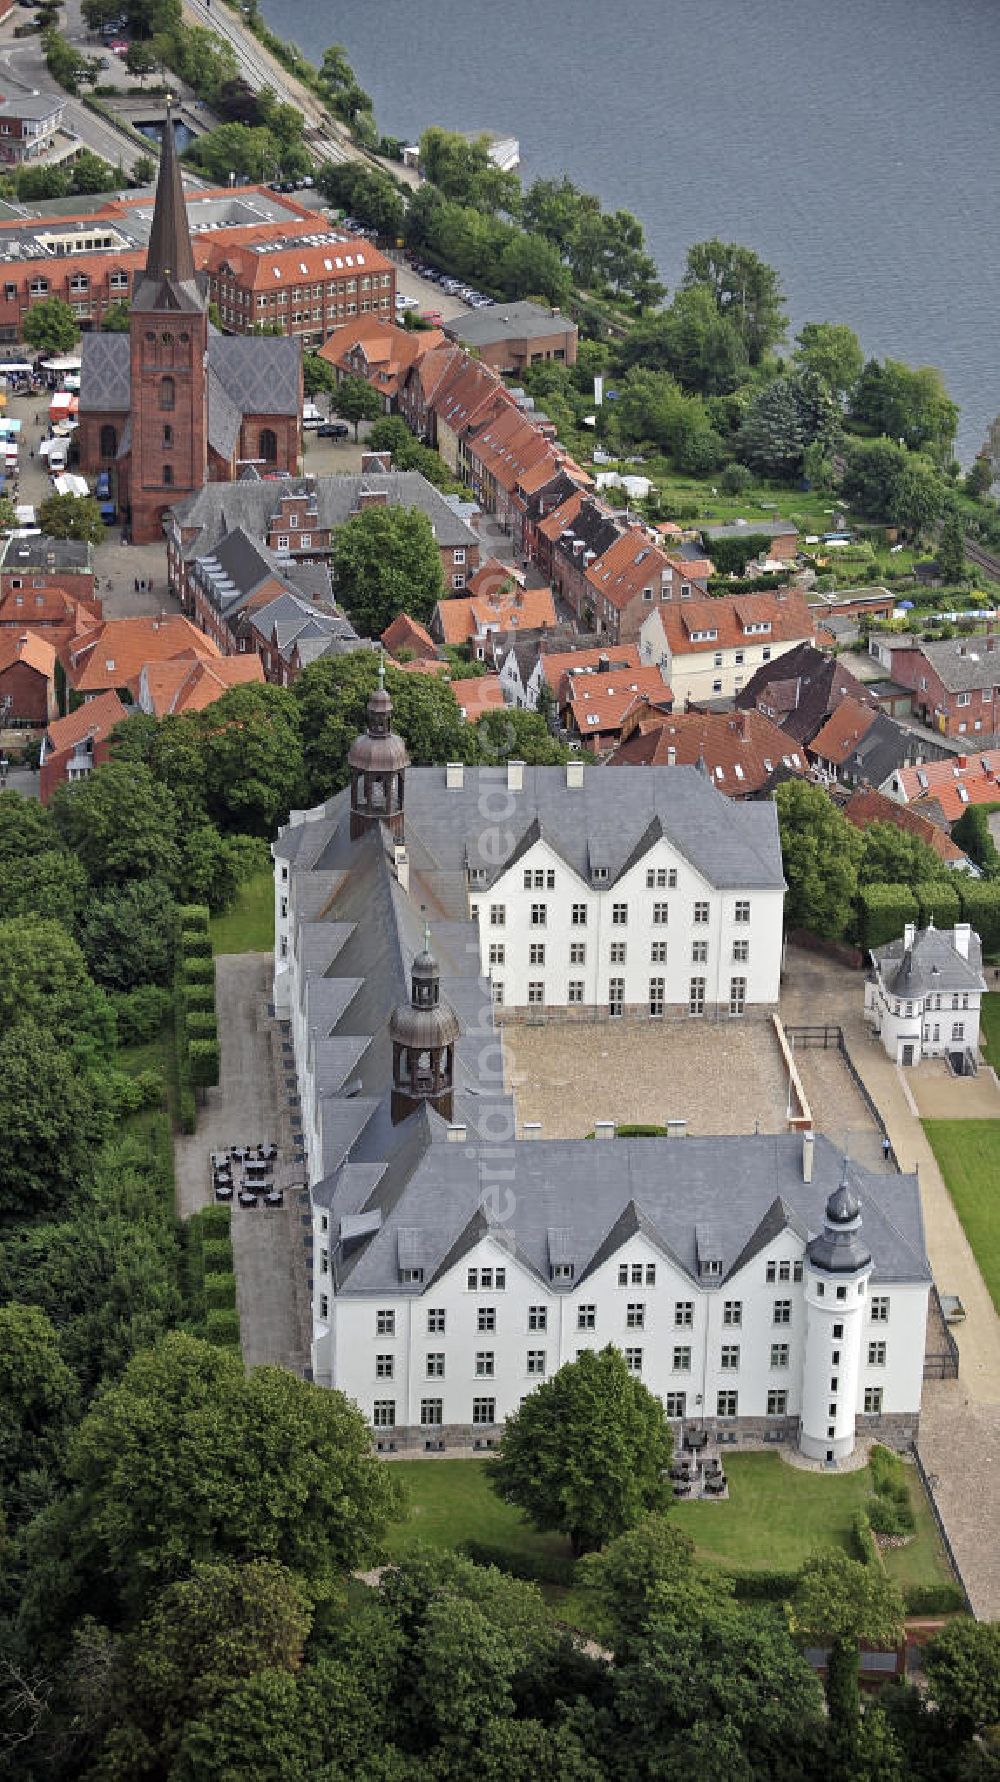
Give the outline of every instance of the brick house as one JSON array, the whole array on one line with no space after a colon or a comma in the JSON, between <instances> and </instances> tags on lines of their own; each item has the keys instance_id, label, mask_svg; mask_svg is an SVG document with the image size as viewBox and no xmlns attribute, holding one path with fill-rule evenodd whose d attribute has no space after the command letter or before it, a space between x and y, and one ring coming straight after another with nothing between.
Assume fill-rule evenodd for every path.
<instances>
[{"instance_id":1,"label":"brick house","mask_svg":"<svg viewBox=\"0 0 1000 1782\"><path fill-rule=\"evenodd\" d=\"M334 368L339 383L347 376L361 377L377 391L387 414L397 413L401 386L410 369L426 355L443 345L445 337L440 329L408 330L381 316L363 315L338 327L319 349L318 355Z\"/></svg>"},{"instance_id":2,"label":"brick house","mask_svg":"<svg viewBox=\"0 0 1000 1782\"><path fill-rule=\"evenodd\" d=\"M1000 650L996 635L961 637L941 642L925 642L913 637L896 637L889 634L871 636L868 649L890 673L894 681L912 690L914 715L931 728L948 737L986 738L1000 733Z\"/></svg>"},{"instance_id":3,"label":"brick house","mask_svg":"<svg viewBox=\"0 0 1000 1782\"><path fill-rule=\"evenodd\" d=\"M166 514L178 498L202 488L209 480L232 481L245 463L262 461L279 469L297 471L301 454L302 372L300 347L294 339L234 339L210 331L206 290L197 275L173 131L166 129L144 275L131 301L129 334L93 333L83 337L78 437L81 467L88 473L106 472L136 543L154 542L162 536Z\"/></svg>"},{"instance_id":4,"label":"brick house","mask_svg":"<svg viewBox=\"0 0 1000 1782\"><path fill-rule=\"evenodd\" d=\"M102 603L95 593L91 546L83 541L55 539L42 535L4 540L0 557L0 632L29 629L47 638L59 653L80 630L101 620L103 613Z\"/></svg>"},{"instance_id":5,"label":"brick house","mask_svg":"<svg viewBox=\"0 0 1000 1782\"><path fill-rule=\"evenodd\" d=\"M625 725L623 741L611 759L611 765L700 766L718 790L736 799L758 796L769 790L779 769L785 774L804 775L809 767L805 753L759 712L693 712L674 712L668 717L640 714Z\"/></svg>"},{"instance_id":6,"label":"brick house","mask_svg":"<svg viewBox=\"0 0 1000 1782\"><path fill-rule=\"evenodd\" d=\"M126 692L147 663L176 660L217 659L221 653L213 642L181 615L164 613L157 617L136 616L105 620L76 637L65 650L64 664L69 687L84 699L113 690L121 694Z\"/></svg>"},{"instance_id":7,"label":"brick house","mask_svg":"<svg viewBox=\"0 0 1000 1782\"><path fill-rule=\"evenodd\" d=\"M700 595L707 596L707 575L711 570L704 560L690 564L668 556L651 543L643 527L621 528L612 544L588 564L586 548L583 553L587 605L582 616L589 627L591 614L594 629L614 642L638 640L643 625L653 608Z\"/></svg>"},{"instance_id":8,"label":"brick house","mask_svg":"<svg viewBox=\"0 0 1000 1782\"><path fill-rule=\"evenodd\" d=\"M403 653L410 659L434 661L439 659L439 651L427 628L404 612L398 615L381 635L380 641L386 653L396 659Z\"/></svg>"},{"instance_id":9,"label":"brick house","mask_svg":"<svg viewBox=\"0 0 1000 1782\"><path fill-rule=\"evenodd\" d=\"M437 602L429 628L432 636L437 642L455 647L468 647L476 660L487 660L491 641L497 634L518 629L522 625L529 629L543 629L556 624L556 615L551 589L529 589L509 580L492 593L463 598L455 597Z\"/></svg>"},{"instance_id":10,"label":"brick house","mask_svg":"<svg viewBox=\"0 0 1000 1782\"><path fill-rule=\"evenodd\" d=\"M736 704L741 710L757 709L778 724L785 733L803 744L809 744L843 700L849 696L864 705L872 699L868 689L836 658L814 647L810 641L772 651L736 695Z\"/></svg>"},{"instance_id":11,"label":"brick house","mask_svg":"<svg viewBox=\"0 0 1000 1782\"><path fill-rule=\"evenodd\" d=\"M308 347L319 347L339 325L348 325L356 316L375 315L390 323L395 313L395 265L368 240L329 229L317 231L315 227L260 241L229 244L214 251L208 261L208 294L218 305L224 326L233 333L248 334L261 324L276 325Z\"/></svg>"},{"instance_id":12,"label":"brick house","mask_svg":"<svg viewBox=\"0 0 1000 1782\"><path fill-rule=\"evenodd\" d=\"M571 737L591 753L606 754L617 746L630 725L655 712L669 713L672 706L672 691L658 666L613 668L606 657L596 668L570 668L560 676L556 697L561 721Z\"/></svg>"},{"instance_id":13,"label":"brick house","mask_svg":"<svg viewBox=\"0 0 1000 1782\"><path fill-rule=\"evenodd\" d=\"M56 652L51 641L32 631L8 631L0 634L0 723L7 725L38 727L46 724L57 716L55 684Z\"/></svg>"},{"instance_id":14,"label":"brick house","mask_svg":"<svg viewBox=\"0 0 1000 1782\"><path fill-rule=\"evenodd\" d=\"M43 805L47 803L57 785L82 779L109 758L111 733L129 715L116 692L105 692L84 703L65 717L49 723L43 736L40 755L40 799Z\"/></svg>"},{"instance_id":15,"label":"brick house","mask_svg":"<svg viewBox=\"0 0 1000 1782\"><path fill-rule=\"evenodd\" d=\"M755 520L747 522L740 521L717 525L706 526L701 529L701 537L707 552L711 554L713 543L743 538L750 536L765 538L767 542L767 560L772 562L789 563L794 561L797 553L799 533L797 527L790 521L759 521Z\"/></svg>"},{"instance_id":16,"label":"brick house","mask_svg":"<svg viewBox=\"0 0 1000 1782\"><path fill-rule=\"evenodd\" d=\"M231 656L209 661L199 657L146 663L130 684L129 689L137 709L158 718L203 710L239 684L264 684L264 671L259 655Z\"/></svg>"},{"instance_id":17,"label":"brick house","mask_svg":"<svg viewBox=\"0 0 1000 1782\"><path fill-rule=\"evenodd\" d=\"M471 352L485 365L504 375L518 375L533 365L549 361L574 365L577 359L578 329L571 319L557 310L528 301L502 302L452 318L443 324L446 335Z\"/></svg>"}]
</instances>

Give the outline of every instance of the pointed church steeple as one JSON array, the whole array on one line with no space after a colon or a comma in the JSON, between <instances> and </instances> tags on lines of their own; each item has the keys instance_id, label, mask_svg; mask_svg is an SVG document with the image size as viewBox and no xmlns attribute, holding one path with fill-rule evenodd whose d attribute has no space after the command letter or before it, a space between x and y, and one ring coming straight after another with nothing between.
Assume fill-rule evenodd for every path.
<instances>
[{"instance_id":1,"label":"pointed church steeple","mask_svg":"<svg viewBox=\"0 0 1000 1782\"><path fill-rule=\"evenodd\" d=\"M163 130L161 157L145 268L133 304L146 309L187 309L204 306L204 299L198 285L171 108L169 104Z\"/></svg>"}]
</instances>

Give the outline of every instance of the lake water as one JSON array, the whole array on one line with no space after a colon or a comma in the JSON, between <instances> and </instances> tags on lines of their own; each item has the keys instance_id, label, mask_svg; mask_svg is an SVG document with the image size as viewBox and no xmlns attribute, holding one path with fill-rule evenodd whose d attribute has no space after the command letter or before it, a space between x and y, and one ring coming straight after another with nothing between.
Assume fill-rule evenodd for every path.
<instances>
[{"instance_id":1,"label":"lake water","mask_svg":"<svg viewBox=\"0 0 1000 1782\"><path fill-rule=\"evenodd\" d=\"M335 8L325 0L262 0L268 23L317 61L327 43L342 41L385 131L413 139L430 122L458 129L490 128L520 138L523 176L560 173L640 216L666 282L676 284L689 243L714 236L748 243L782 272L793 330L807 320L845 320L858 331L866 351L939 366L962 409L960 456L971 459L1000 405L997 324L1000 293L1000 232L995 224L1000 177L1000 11L995 0L723 0L626 0L618 6L538 0L357 0Z\"/></svg>"}]
</instances>

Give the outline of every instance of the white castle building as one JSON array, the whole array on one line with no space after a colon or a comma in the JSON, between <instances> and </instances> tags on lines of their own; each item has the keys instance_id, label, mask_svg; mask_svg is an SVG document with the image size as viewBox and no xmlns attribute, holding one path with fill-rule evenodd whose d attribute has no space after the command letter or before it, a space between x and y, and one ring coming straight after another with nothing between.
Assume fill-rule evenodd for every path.
<instances>
[{"instance_id":1,"label":"white castle building","mask_svg":"<svg viewBox=\"0 0 1000 1782\"><path fill-rule=\"evenodd\" d=\"M410 769L382 689L370 700L368 733L351 750L352 787L312 812L296 813L275 844L276 1010L289 1024L302 1108L313 1229L313 1376L357 1401L383 1449L489 1446L525 1395L583 1349L615 1344L677 1422L722 1435L797 1439L804 1452L834 1462L851 1452L859 1427L905 1443L918 1427L929 1281L916 1177L868 1174L814 1135L568 1142L518 1137L496 1022L495 984L517 984L518 1007L574 1006L559 990L570 969L578 970L591 1011L665 1013L638 990L655 963L676 992L674 1013L735 1015L776 1001L780 930L780 859L770 807L731 805L691 768L634 769L643 789L626 785L632 770L594 770L567 786L565 770ZM668 932L668 961L627 958L614 974L608 949L616 930L640 950ZM709 961L671 960L705 930ZM555 953L536 964L522 958L540 929ZM578 937L597 951L577 965L562 954ZM551 994L534 1006L525 991L535 971ZM623 997L605 995L605 973L626 978ZM704 997L682 988L693 975L706 978ZM510 953L490 965L497 929ZM728 979L748 980L737 1010ZM746 940L750 956L733 960L731 948Z\"/></svg>"},{"instance_id":2,"label":"white castle building","mask_svg":"<svg viewBox=\"0 0 1000 1782\"><path fill-rule=\"evenodd\" d=\"M923 1057L949 1056L961 1072L970 1056L975 1061L978 1052L981 997L988 988L983 974L981 940L968 923L957 923L951 931L928 928L918 931L914 924L906 924L902 938L871 952L872 972L865 987L865 1012L890 1057L903 1066L918 1064Z\"/></svg>"}]
</instances>

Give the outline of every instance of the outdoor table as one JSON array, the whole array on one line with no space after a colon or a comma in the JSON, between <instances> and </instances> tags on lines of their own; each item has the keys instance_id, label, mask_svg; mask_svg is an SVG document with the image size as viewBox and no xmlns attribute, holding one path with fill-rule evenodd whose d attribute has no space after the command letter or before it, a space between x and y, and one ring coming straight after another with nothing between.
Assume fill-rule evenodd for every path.
<instances>
[{"instance_id":1,"label":"outdoor table","mask_svg":"<svg viewBox=\"0 0 1000 1782\"><path fill-rule=\"evenodd\" d=\"M277 1160L278 1150L277 1144L269 1143L260 1148L262 1156L267 1160L272 1161Z\"/></svg>"},{"instance_id":2,"label":"outdoor table","mask_svg":"<svg viewBox=\"0 0 1000 1782\"><path fill-rule=\"evenodd\" d=\"M282 1207L284 1203L284 1194L282 1189L278 1188L272 1188L266 1192L264 1197L266 1205L270 1207Z\"/></svg>"},{"instance_id":3,"label":"outdoor table","mask_svg":"<svg viewBox=\"0 0 1000 1782\"><path fill-rule=\"evenodd\" d=\"M215 1198L218 1201L232 1201L234 1191L232 1183L222 1183L217 1181L214 1188Z\"/></svg>"},{"instance_id":4,"label":"outdoor table","mask_svg":"<svg viewBox=\"0 0 1000 1782\"><path fill-rule=\"evenodd\" d=\"M258 1203L258 1198L257 1193L247 1189L241 1189L239 1196L239 1202L242 1207L256 1207Z\"/></svg>"}]
</instances>

